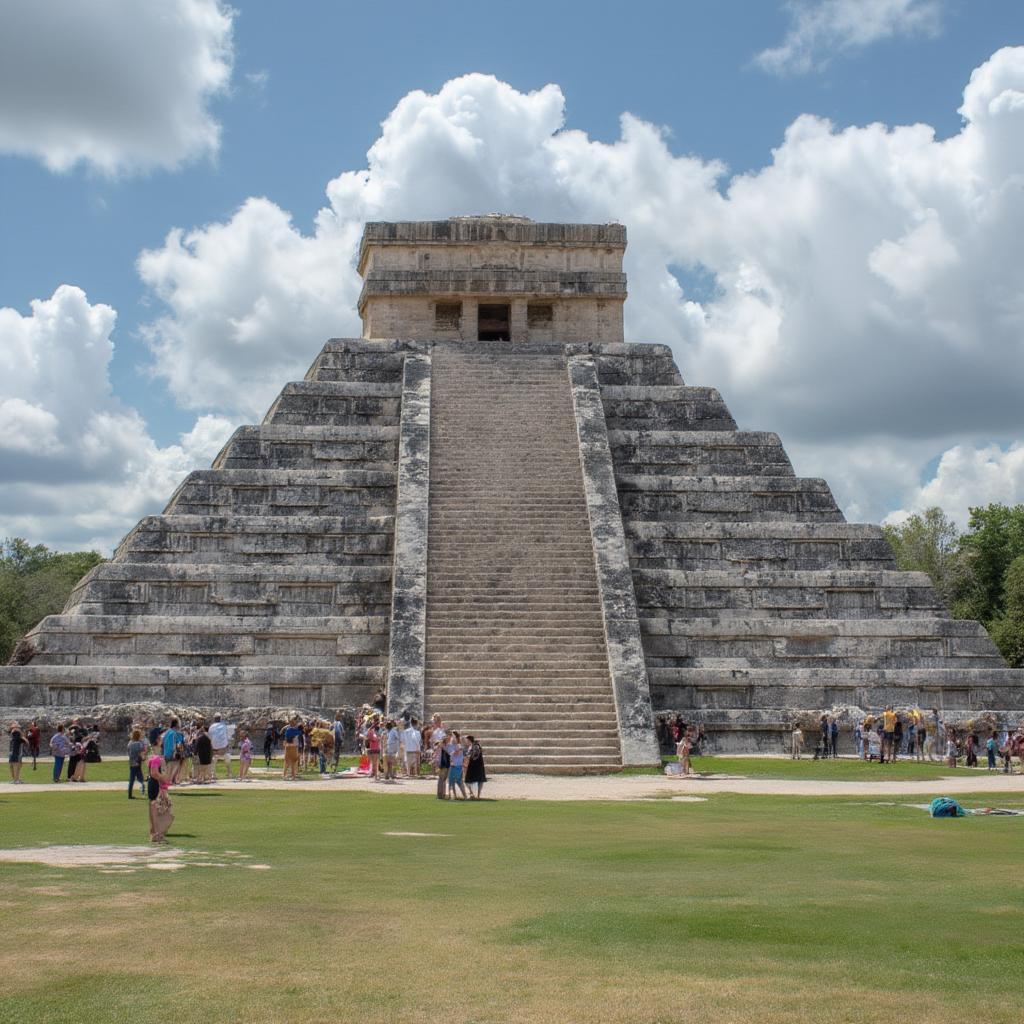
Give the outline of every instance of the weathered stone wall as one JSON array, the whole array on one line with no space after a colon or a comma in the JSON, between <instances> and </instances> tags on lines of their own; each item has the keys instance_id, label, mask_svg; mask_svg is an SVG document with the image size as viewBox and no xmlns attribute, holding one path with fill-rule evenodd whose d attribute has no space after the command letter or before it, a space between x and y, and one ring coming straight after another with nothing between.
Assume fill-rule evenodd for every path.
<instances>
[{"instance_id":1,"label":"weathered stone wall","mask_svg":"<svg viewBox=\"0 0 1024 1024\"><path fill-rule=\"evenodd\" d=\"M621 269L626 233L620 225L538 224L522 218L484 217L435 222L410 222L367 224L360 247L359 270L365 280L358 302L365 338L427 338L437 340L477 340L479 303L510 304L510 341L611 342L622 341L622 305L626 297L626 279ZM461 318L435 315L437 302L462 304ZM551 305L553 314L550 320L528 315L529 302Z\"/></svg>"},{"instance_id":2,"label":"weathered stone wall","mask_svg":"<svg viewBox=\"0 0 1024 1024\"><path fill-rule=\"evenodd\" d=\"M623 297L613 297L591 300L534 295L514 297L498 293L492 301L508 301L510 309L511 342L558 340L583 343L602 338L617 339L622 337ZM456 326L438 325L435 311L438 299L428 296L402 296L368 297L363 308L364 332L368 338L427 338L438 341L449 340L475 341L477 337L479 295L445 294L444 302L462 302L462 314ZM528 307L533 302L552 306L553 321L550 325L529 325Z\"/></svg>"}]
</instances>

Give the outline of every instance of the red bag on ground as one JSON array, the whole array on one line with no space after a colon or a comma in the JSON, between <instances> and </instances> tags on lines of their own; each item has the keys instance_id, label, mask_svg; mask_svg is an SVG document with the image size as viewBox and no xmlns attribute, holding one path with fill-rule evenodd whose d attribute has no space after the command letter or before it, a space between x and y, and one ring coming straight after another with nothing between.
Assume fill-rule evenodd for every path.
<instances>
[{"instance_id":1,"label":"red bag on ground","mask_svg":"<svg viewBox=\"0 0 1024 1024\"><path fill-rule=\"evenodd\" d=\"M370 768L370 761L368 755L364 754L361 758L358 767L358 771L363 772L369 772Z\"/></svg>"}]
</instances>

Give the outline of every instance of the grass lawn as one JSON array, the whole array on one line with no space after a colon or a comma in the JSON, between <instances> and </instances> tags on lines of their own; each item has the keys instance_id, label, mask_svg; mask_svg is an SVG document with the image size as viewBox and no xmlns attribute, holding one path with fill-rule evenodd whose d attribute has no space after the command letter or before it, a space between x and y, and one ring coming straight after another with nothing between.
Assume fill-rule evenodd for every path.
<instances>
[{"instance_id":1,"label":"grass lawn","mask_svg":"<svg viewBox=\"0 0 1024 1024\"><path fill-rule=\"evenodd\" d=\"M919 810L858 800L715 796L704 803L643 802L439 804L428 797L254 790L177 791L172 844L216 858L236 850L271 870L190 867L174 873L144 869L131 874L0 863L0 895L6 940L1 951L0 1022L204 1022L491 1022L886 1022L906 1016L936 1024L979 1018L990 1024L1018 1024L1024 1015L1022 972L1024 818L932 820ZM0 794L0 847L61 843L134 843L146 840L145 802L129 803L120 793ZM444 833L433 837L385 836L388 831Z\"/></svg>"},{"instance_id":2,"label":"grass lawn","mask_svg":"<svg viewBox=\"0 0 1024 1024\"><path fill-rule=\"evenodd\" d=\"M924 780L955 776L964 778L985 776L985 769L950 768L943 763L915 762L908 759L901 759L894 763L881 764L853 758L828 759L815 761L809 757L796 760L785 758L730 758L726 756L704 756L692 758L692 768L698 773L720 773L751 778L778 779L814 779L842 781L891 781Z\"/></svg>"}]
</instances>

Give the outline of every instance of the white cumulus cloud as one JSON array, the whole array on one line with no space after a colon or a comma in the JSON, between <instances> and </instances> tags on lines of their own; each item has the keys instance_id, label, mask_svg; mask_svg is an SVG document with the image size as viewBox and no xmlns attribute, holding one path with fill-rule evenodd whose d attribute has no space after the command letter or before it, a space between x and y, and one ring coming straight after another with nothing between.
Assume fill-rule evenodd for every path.
<instances>
[{"instance_id":1,"label":"white cumulus cloud","mask_svg":"<svg viewBox=\"0 0 1024 1024\"><path fill-rule=\"evenodd\" d=\"M629 228L627 325L628 340L670 343L686 379L722 389L742 427L779 430L796 455L798 471L830 477L842 504L859 517L876 519L911 500L921 467L956 444L1013 443L1021 436L1020 396L1024 391L1024 265L1018 255L1024 220L1024 48L1005 48L976 69L964 91L962 131L941 141L928 125L841 127L809 114L796 118L762 169L730 178L720 162L672 153L665 131L626 113L618 140L607 145L565 127L563 93L554 85L524 93L490 76L468 75L448 82L435 94L410 92L385 119L363 170L345 171L326 185L328 201L307 234L269 199L248 200L228 222L170 233L165 245L140 257L140 273L166 307L146 332L156 366L180 402L256 418L287 378L301 374L328 335L357 334L355 248L365 220L439 217L504 209L544 220L620 220ZM696 277L712 287L691 288Z\"/></svg>"},{"instance_id":2,"label":"white cumulus cloud","mask_svg":"<svg viewBox=\"0 0 1024 1024\"><path fill-rule=\"evenodd\" d=\"M8 0L0 5L0 151L38 158L53 171L66 171L81 161L108 175L177 166L186 161L217 154L221 129L210 109L210 101L228 88L233 65L231 9L216 0L50 0L39 3Z\"/></svg>"},{"instance_id":3,"label":"white cumulus cloud","mask_svg":"<svg viewBox=\"0 0 1024 1024\"><path fill-rule=\"evenodd\" d=\"M0 535L17 535L63 548L91 546L109 550L141 515L161 509L182 477L191 469L210 463L233 425L223 417L204 415L176 444L160 447L154 442L137 410L122 405L112 393L108 374L116 314L108 305L90 303L81 289L63 284L47 300L35 300L27 317L13 308L0 308L0 478L4 483L0 507Z\"/></svg>"},{"instance_id":4,"label":"white cumulus cloud","mask_svg":"<svg viewBox=\"0 0 1024 1024\"><path fill-rule=\"evenodd\" d=\"M1015 442L1005 449L996 444L982 445L956 445L942 454L934 477L915 490L904 507L888 514L887 522L900 522L910 515L934 506L941 507L962 526L966 525L971 507L985 506L991 503L1016 504L1024 502L1024 442Z\"/></svg>"},{"instance_id":5,"label":"white cumulus cloud","mask_svg":"<svg viewBox=\"0 0 1024 1024\"><path fill-rule=\"evenodd\" d=\"M777 46L762 51L754 57L754 63L763 70L777 74L800 74L822 69L834 55L862 49L876 42L898 37L935 36L941 31L942 11L940 0L821 0L817 4L804 0L792 0L786 4L790 14L790 26L783 41Z\"/></svg>"}]
</instances>

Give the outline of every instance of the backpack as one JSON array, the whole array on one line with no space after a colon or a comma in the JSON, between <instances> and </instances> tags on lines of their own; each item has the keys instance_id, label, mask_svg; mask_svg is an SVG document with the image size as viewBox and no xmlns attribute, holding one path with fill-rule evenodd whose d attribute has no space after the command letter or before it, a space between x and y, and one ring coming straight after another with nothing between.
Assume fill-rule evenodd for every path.
<instances>
[{"instance_id":1,"label":"backpack","mask_svg":"<svg viewBox=\"0 0 1024 1024\"><path fill-rule=\"evenodd\" d=\"M930 813L932 818L945 817L958 817L965 816L965 812L959 803L951 798L945 797L938 797L933 800L930 805Z\"/></svg>"}]
</instances>

